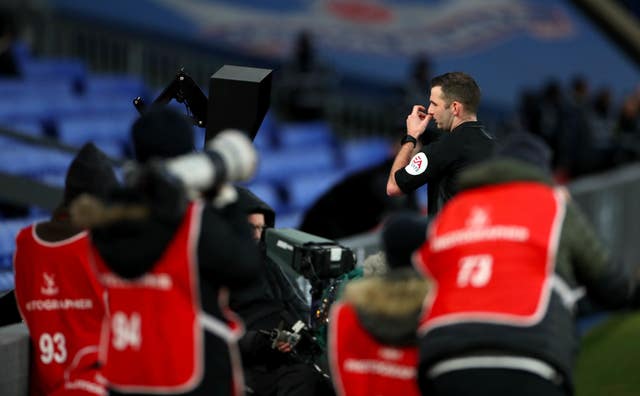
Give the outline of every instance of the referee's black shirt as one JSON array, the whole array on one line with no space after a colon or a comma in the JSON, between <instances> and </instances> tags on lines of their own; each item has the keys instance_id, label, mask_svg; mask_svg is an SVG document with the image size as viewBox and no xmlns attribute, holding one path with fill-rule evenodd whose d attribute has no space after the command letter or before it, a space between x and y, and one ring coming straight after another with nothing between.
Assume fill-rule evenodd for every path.
<instances>
[{"instance_id":1,"label":"referee's black shirt","mask_svg":"<svg viewBox=\"0 0 640 396\"><path fill-rule=\"evenodd\" d=\"M470 165L489 158L492 154L494 141L479 121L469 121L461 124L448 133L441 133L439 139L426 145L413 157L408 165L395 173L395 180L402 192L407 193L411 192L425 184L428 184L428 213L432 215L438 212L444 203L458 192L457 177L461 170Z\"/></svg>"}]
</instances>

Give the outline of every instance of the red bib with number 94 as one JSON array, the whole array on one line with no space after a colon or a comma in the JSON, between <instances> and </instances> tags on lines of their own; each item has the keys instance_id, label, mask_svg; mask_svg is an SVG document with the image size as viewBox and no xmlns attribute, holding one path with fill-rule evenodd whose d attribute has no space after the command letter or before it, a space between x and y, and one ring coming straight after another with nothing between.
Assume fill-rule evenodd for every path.
<instances>
[{"instance_id":1,"label":"red bib with number 94","mask_svg":"<svg viewBox=\"0 0 640 396\"><path fill-rule=\"evenodd\" d=\"M464 322L498 323L523 326L533 325L539 321L546 310L548 303L558 241L565 208L563 194L543 184L526 182L518 182L469 190L458 195L446 205L430 229L428 240L414 256L417 266L434 281L434 286L428 296L420 326L420 332L424 333L435 327Z\"/></svg>"},{"instance_id":2,"label":"red bib with number 94","mask_svg":"<svg viewBox=\"0 0 640 396\"><path fill-rule=\"evenodd\" d=\"M197 278L194 256L199 230L200 204L191 204L183 221L174 237L150 272L135 280L125 280L111 272L94 249L93 254L100 281L105 285L108 291L108 315L105 322L100 351L102 359L106 362L103 372L111 388L126 392L159 393L179 393L188 391L200 383L202 376L202 329L198 322L199 302Z\"/></svg>"}]
</instances>

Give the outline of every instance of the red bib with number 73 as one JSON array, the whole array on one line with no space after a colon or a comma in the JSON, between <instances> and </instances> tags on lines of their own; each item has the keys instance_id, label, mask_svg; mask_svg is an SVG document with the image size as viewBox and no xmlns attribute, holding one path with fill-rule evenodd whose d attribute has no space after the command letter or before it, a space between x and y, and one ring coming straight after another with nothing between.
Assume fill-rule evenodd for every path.
<instances>
[{"instance_id":1,"label":"red bib with number 73","mask_svg":"<svg viewBox=\"0 0 640 396\"><path fill-rule=\"evenodd\" d=\"M477 322L529 326L538 322L547 309L558 241L565 210L564 195L548 186L531 182L517 182L474 189L459 194L445 206L430 228L428 240L414 255L415 266L434 281L434 286L426 299L419 331L422 335L435 327L466 322Z\"/></svg>"},{"instance_id":2,"label":"red bib with number 73","mask_svg":"<svg viewBox=\"0 0 640 396\"><path fill-rule=\"evenodd\" d=\"M150 272L134 280L125 280L112 273L94 248L93 252L94 262L101 282L108 289L108 313L103 330L100 351L102 360L106 362L103 373L111 388L125 392L158 393L180 393L189 391L199 384L202 378L203 365L202 348L202 329L197 318L200 310L197 267L195 257L200 224L201 204L191 204L173 239L166 248L162 256Z\"/></svg>"}]
</instances>

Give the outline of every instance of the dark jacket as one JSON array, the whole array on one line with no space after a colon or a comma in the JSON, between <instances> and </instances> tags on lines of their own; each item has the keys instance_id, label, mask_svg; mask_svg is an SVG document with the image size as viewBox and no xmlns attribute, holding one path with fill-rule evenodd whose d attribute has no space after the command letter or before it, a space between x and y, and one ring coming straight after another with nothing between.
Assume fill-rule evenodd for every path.
<instances>
[{"instance_id":1,"label":"dark jacket","mask_svg":"<svg viewBox=\"0 0 640 396\"><path fill-rule=\"evenodd\" d=\"M613 308L625 306L634 292L635 282L625 266L611 259L607 250L602 244L576 204L568 200L559 241L555 268L556 276L568 286L562 294L558 287L553 287L551 297L545 314L540 322L530 327L517 327L506 325L482 323L461 323L434 328L422 337L420 343L420 369L423 373L431 366L441 360L453 357L487 353L494 354L498 353L534 357L552 365L564 376L564 384L571 392L573 367L579 343L574 321L574 301L567 297L577 297L578 288L584 286L589 297L607 307ZM520 161L505 159L495 159L469 169L460 175L460 185L463 190L477 187L521 181L531 181L551 185L551 179L536 168Z\"/></svg>"},{"instance_id":2,"label":"dark jacket","mask_svg":"<svg viewBox=\"0 0 640 396\"><path fill-rule=\"evenodd\" d=\"M219 319L223 318L218 302L218 294L221 287L236 288L256 280L260 275L259 251L251 240L246 218L238 209L237 205L231 204L221 210L207 204L204 208L201 217L201 226L197 249L201 306L203 311ZM184 216L184 197L182 189L171 183L165 183L157 190L162 192L153 203L151 217L143 221L124 221L92 230L92 241L111 270L125 278L135 278L150 270L171 241ZM213 394L230 394L230 389L226 388L231 377L230 360L225 341L205 331L205 362L203 382L188 395ZM139 192L122 190L115 194L113 200L120 202L145 202L147 198Z\"/></svg>"},{"instance_id":3,"label":"dark jacket","mask_svg":"<svg viewBox=\"0 0 640 396\"><path fill-rule=\"evenodd\" d=\"M298 319L308 324L309 312L309 307L305 298L299 289L295 280L286 274L282 268L267 257L264 245L261 242L262 258L261 272L265 275L258 282L246 285L242 289L234 290L230 296L230 307L245 321L246 333L239 343L244 365L248 366L272 364L277 365L287 361L287 355L272 349L270 337L259 330L270 331L282 325L284 329L289 329ZM239 196L238 203L241 211L247 215L253 213L264 213L266 227L273 227L275 223L275 213L265 202L246 189L238 188Z\"/></svg>"}]
</instances>

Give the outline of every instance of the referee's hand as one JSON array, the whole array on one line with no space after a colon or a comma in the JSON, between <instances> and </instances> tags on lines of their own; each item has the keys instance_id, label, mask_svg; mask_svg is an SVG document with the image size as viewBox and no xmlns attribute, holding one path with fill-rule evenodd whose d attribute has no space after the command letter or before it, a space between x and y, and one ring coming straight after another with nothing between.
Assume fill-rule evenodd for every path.
<instances>
[{"instance_id":1,"label":"referee's hand","mask_svg":"<svg viewBox=\"0 0 640 396\"><path fill-rule=\"evenodd\" d=\"M433 116L427 113L425 107L421 105L414 105L411 113L407 117L406 123L407 129L407 133L417 139L424 133L428 124L431 120Z\"/></svg>"}]
</instances>

